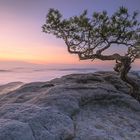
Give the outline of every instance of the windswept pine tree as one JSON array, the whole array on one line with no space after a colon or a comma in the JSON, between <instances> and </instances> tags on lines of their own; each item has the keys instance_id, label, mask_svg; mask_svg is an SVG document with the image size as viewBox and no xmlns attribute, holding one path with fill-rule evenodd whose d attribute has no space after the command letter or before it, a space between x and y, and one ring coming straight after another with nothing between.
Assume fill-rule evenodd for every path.
<instances>
[{"instance_id":1,"label":"windswept pine tree","mask_svg":"<svg viewBox=\"0 0 140 140\"><path fill-rule=\"evenodd\" d=\"M68 49L68 52L72 54L77 54L80 60L84 60L91 59L91 60L98 59L105 61L106 60L115 60L116 64L114 70L119 73L121 79L129 84L132 88L131 92L132 96L136 97L138 92L133 92L139 90L137 83L130 79L127 75L131 68L131 64L137 59L140 58L140 23L138 19L138 14L136 11L130 14L127 8L121 6L116 12L110 15L105 11L101 12L94 12L90 18L89 17L86 9L81 15L68 18L69 19L64 19L59 11L54 9L50 9L48 13L46 18L46 22L43 26L43 32L54 35L58 38L63 39ZM111 54L105 54L104 52L115 45L118 49L121 44L127 50L124 55L114 52Z\"/></svg>"}]
</instances>

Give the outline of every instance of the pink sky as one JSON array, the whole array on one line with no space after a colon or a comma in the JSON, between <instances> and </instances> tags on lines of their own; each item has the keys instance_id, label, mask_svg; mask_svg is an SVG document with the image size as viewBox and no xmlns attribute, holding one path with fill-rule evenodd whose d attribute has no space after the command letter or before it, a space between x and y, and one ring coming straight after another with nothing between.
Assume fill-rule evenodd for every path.
<instances>
[{"instance_id":1,"label":"pink sky","mask_svg":"<svg viewBox=\"0 0 140 140\"><path fill-rule=\"evenodd\" d=\"M85 61L79 61L78 57L74 55L69 54L65 45L63 41L55 38L55 37L47 35L41 32L41 27L45 21L45 17L47 13L49 8L56 8L63 12L65 16L72 16L79 13L85 9L89 9L89 11L100 10L106 10L110 9L109 12L111 13L121 5L125 5L132 10L136 10L139 8L140 2L139 0L128 0L126 4L123 0L118 0L117 2L110 0L109 1L110 4L104 2L104 0L96 0L94 1L90 0L81 2L80 0L75 1L75 0L68 1L62 0L56 1L58 0L39 0L41 1L33 0L26 1L22 0L0 0L0 17L1 21L0 26L0 61L22 61L36 63L41 63L46 64L55 63L80 64L93 64L93 62L88 61L84 62ZM95 61L93 65L99 66L97 65L102 65L102 61ZM136 67L140 68L140 61L136 61ZM106 62L107 65L113 62Z\"/></svg>"}]
</instances>

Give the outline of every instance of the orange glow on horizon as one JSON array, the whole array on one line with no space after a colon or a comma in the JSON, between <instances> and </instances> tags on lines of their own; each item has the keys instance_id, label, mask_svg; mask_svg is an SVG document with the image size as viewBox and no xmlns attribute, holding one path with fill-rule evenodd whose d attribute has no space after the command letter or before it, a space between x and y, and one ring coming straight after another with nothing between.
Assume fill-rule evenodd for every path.
<instances>
[{"instance_id":1,"label":"orange glow on horizon","mask_svg":"<svg viewBox=\"0 0 140 140\"><path fill-rule=\"evenodd\" d=\"M68 53L67 49L63 41L51 36L48 36L41 31L41 26L43 23L45 18L44 18L42 14L43 20L42 22L35 14L33 19L33 15L26 15L22 10L23 14L23 15L18 14L17 10L15 13L15 8L10 11L9 7L3 7L2 12L0 12L1 25L0 28L1 33L0 40L0 61L21 61L40 64L52 64L50 63L56 64L54 63L61 64L86 64L98 66L101 65L110 65L114 64L114 61L104 61L96 60L91 62L90 60L84 61L80 61L77 55L73 55ZM134 64L138 67L140 67L140 60L137 60ZM122 51L121 47L118 48L120 49L116 48L116 50L113 48L111 51L111 53L113 49L115 52L117 50ZM29 11L31 11L30 8Z\"/></svg>"}]
</instances>

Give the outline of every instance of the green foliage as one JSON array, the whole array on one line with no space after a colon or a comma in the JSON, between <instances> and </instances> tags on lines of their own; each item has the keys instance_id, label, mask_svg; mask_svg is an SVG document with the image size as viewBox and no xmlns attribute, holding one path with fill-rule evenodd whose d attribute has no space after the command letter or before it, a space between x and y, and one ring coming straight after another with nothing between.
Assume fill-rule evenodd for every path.
<instances>
[{"instance_id":1,"label":"green foliage","mask_svg":"<svg viewBox=\"0 0 140 140\"><path fill-rule=\"evenodd\" d=\"M97 56L113 45L115 44L122 45L128 47L128 51L126 55L130 57L130 48L134 48L132 50L136 50L136 46L140 46L140 23L137 18L138 14L136 11L131 14L130 15L128 9L124 7L120 7L115 13L110 16L108 14L106 11L100 12L94 12L91 17L90 19L87 12L87 10L83 11L83 13L82 14L78 16L74 16L67 19L63 19L62 16L59 11L54 9L50 9L48 13L46 18L46 22L43 26L43 32L55 35L58 38L62 38L65 42L67 46L70 53L75 53L79 55L80 59L85 58L89 59L100 58L98 57ZM139 51L136 52L140 53ZM137 58L136 55L135 58Z\"/></svg>"}]
</instances>

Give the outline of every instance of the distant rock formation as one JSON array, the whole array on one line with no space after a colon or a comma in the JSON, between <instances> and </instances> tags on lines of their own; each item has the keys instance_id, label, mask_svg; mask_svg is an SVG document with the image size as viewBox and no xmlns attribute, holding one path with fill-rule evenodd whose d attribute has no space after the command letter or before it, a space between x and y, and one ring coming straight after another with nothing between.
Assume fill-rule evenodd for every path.
<instances>
[{"instance_id":1,"label":"distant rock formation","mask_svg":"<svg viewBox=\"0 0 140 140\"><path fill-rule=\"evenodd\" d=\"M81 74L73 74L54 79L54 80L47 82L38 82L26 84L15 90L4 94L0 94L0 140L140 140L140 103L129 95L128 96L129 90L126 84L113 72L95 72L97 73ZM137 77L136 74L130 74L139 84L140 82L140 78Z\"/></svg>"}]
</instances>

